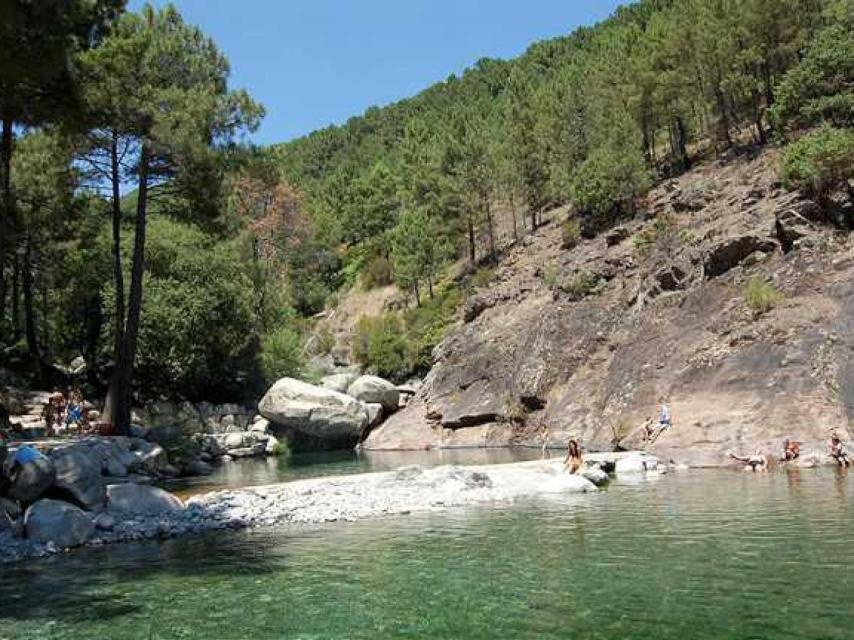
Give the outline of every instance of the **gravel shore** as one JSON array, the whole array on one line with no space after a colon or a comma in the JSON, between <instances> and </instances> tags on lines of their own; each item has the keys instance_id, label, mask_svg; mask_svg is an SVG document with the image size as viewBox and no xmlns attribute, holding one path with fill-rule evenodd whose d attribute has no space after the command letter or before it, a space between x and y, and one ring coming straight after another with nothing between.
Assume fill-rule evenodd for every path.
<instances>
[{"instance_id":1,"label":"gravel shore","mask_svg":"<svg viewBox=\"0 0 854 640\"><path fill-rule=\"evenodd\" d=\"M167 538L216 530L264 526L286 523L318 523L361 519L494 501L504 501L540 494L579 493L597 491L596 486L585 477L563 474L559 461L521 463L470 467L446 466L433 468L407 467L395 471L313 479L253 488L212 492L190 498L183 509L144 516L116 516L108 530L99 529L86 545L91 546L146 539ZM63 551L50 544L40 544L2 534L0 538L0 563L20 561L27 558L48 556Z\"/></svg>"}]
</instances>

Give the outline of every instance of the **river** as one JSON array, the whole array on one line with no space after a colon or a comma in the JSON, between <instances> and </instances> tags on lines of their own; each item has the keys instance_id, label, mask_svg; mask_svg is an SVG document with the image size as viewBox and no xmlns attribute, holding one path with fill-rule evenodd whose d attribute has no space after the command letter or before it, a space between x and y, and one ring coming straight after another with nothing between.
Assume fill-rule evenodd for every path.
<instances>
[{"instance_id":1,"label":"river","mask_svg":"<svg viewBox=\"0 0 854 640\"><path fill-rule=\"evenodd\" d=\"M770 638L848 640L854 636L854 476L828 469L756 474L722 470L690 471L613 483L603 493L528 500L359 522L295 528L270 528L76 551L70 555L3 568L0 577L0 638L100 639L359 638L566 638L656 640Z\"/></svg>"}]
</instances>

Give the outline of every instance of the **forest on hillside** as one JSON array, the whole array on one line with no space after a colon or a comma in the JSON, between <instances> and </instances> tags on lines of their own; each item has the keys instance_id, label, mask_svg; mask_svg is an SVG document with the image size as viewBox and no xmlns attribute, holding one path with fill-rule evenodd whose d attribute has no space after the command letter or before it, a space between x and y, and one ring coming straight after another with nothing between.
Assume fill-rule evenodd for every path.
<instances>
[{"instance_id":1,"label":"forest on hillside","mask_svg":"<svg viewBox=\"0 0 854 640\"><path fill-rule=\"evenodd\" d=\"M546 209L570 203L572 213L562 226L567 247L641 211L643 195L656 181L686 171L693 163L742 145L785 145L780 179L822 203L834 225L833 197L852 188L854 165L854 0L645 0L622 7L607 21L554 40L536 43L520 58L508 61L486 59L415 96L288 143L257 149L245 141L264 113L246 92L228 89L229 63L213 41L183 21L175 7L128 14L121 0L34 3L4 0L0 4L0 275L0 365L35 378L49 376L53 364L84 356L91 386L107 394L116 425L126 424L131 403L154 396L249 398L279 375L309 375L307 360L333 347L313 318L349 288L397 284L408 301L400 309L359 322L352 356L361 363L393 378L423 371L460 301L459 283L447 276L449 265L463 263L471 274L500 253L499 227L516 240L535 227Z\"/></svg>"}]
</instances>

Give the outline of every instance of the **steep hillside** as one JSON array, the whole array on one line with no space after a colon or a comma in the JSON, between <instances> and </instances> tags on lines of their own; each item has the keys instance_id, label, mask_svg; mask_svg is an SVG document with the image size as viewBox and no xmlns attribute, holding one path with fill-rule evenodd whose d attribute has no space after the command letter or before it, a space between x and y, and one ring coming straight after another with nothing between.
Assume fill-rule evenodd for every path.
<instances>
[{"instance_id":1,"label":"steep hillside","mask_svg":"<svg viewBox=\"0 0 854 640\"><path fill-rule=\"evenodd\" d=\"M570 435L580 436L589 449L612 449L655 413L659 397L669 398L675 425L655 443L657 453L697 465L723 462L726 451L776 446L787 435L817 446L832 429L846 435L854 407L854 282L854 246L849 235L821 222L818 207L798 194L784 191L777 179L777 151L765 150L733 155L701 166L654 189L641 207L643 214L611 231L565 249L563 225L565 210L553 210L535 235L507 252L490 283L468 300L459 323L435 351L435 364L414 402L370 434L363 446L368 449L403 449L468 446L541 446L545 425L549 446L562 446Z\"/></svg>"}]
</instances>

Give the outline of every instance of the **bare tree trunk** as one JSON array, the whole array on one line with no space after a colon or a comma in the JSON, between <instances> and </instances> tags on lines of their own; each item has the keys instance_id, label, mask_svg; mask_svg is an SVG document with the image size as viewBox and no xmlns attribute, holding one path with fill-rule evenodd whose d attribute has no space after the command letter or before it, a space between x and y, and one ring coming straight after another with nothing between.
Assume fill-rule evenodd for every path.
<instances>
[{"instance_id":1,"label":"bare tree trunk","mask_svg":"<svg viewBox=\"0 0 854 640\"><path fill-rule=\"evenodd\" d=\"M25 245L22 277L25 323L25 332L28 351L29 355L38 361L39 355L39 351L34 306L33 287L32 240L32 236L29 230L26 230Z\"/></svg>"},{"instance_id":2,"label":"bare tree trunk","mask_svg":"<svg viewBox=\"0 0 854 640\"><path fill-rule=\"evenodd\" d=\"M113 257L113 272L115 293L114 308L114 332L113 355L114 370L104 403L101 420L110 423L115 423L115 406L118 396L118 378L115 374L121 355L121 346L123 341L125 325L125 305L124 282L121 254L121 198L120 189L121 181L118 148L118 136L114 130L110 149L111 159L111 185L112 189L111 200L112 241Z\"/></svg>"},{"instance_id":3,"label":"bare tree trunk","mask_svg":"<svg viewBox=\"0 0 854 640\"><path fill-rule=\"evenodd\" d=\"M485 200L485 209L490 249L490 258L494 260L496 252L495 234L492 213L491 206L488 196Z\"/></svg>"},{"instance_id":4,"label":"bare tree trunk","mask_svg":"<svg viewBox=\"0 0 854 640\"><path fill-rule=\"evenodd\" d=\"M514 196L510 196L510 208L512 223L514 242L518 242L518 228L516 211L515 198Z\"/></svg>"},{"instance_id":5,"label":"bare tree trunk","mask_svg":"<svg viewBox=\"0 0 854 640\"><path fill-rule=\"evenodd\" d=\"M8 116L3 118L0 136L0 327L5 323L7 286L5 270L9 252L15 248L15 228L11 187L11 177L10 173L13 135L12 119Z\"/></svg>"},{"instance_id":6,"label":"bare tree trunk","mask_svg":"<svg viewBox=\"0 0 854 640\"><path fill-rule=\"evenodd\" d=\"M690 170L691 162L687 150L687 135L683 120L680 115L674 115L674 129L677 151L680 163L684 171Z\"/></svg>"},{"instance_id":7,"label":"bare tree trunk","mask_svg":"<svg viewBox=\"0 0 854 640\"><path fill-rule=\"evenodd\" d=\"M19 341L22 335L22 329L20 319L20 304L21 288L20 284L21 278L21 261L17 251L13 251L12 293L11 304L13 338L15 342Z\"/></svg>"},{"instance_id":8,"label":"bare tree trunk","mask_svg":"<svg viewBox=\"0 0 854 640\"><path fill-rule=\"evenodd\" d=\"M471 214L467 215L467 230L469 253L469 261L473 266L476 262L476 254L475 233L474 226Z\"/></svg>"},{"instance_id":9,"label":"bare tree trunk","mask_svg":"<svg viewBox=\"0 0 854 640\"><path fill-rule=\"evenodd\" d=\"M115 380L115 409L114 432L118 435L126 435L130 432L131 400L134 362L136 357L138 333L141 318L142 304L148 187L149 157L149 149L147 143L143 142L140 154L138 173L138 194L134 244L126 322L118 361L113 375Z\"/></svg>"}]
</instances>

